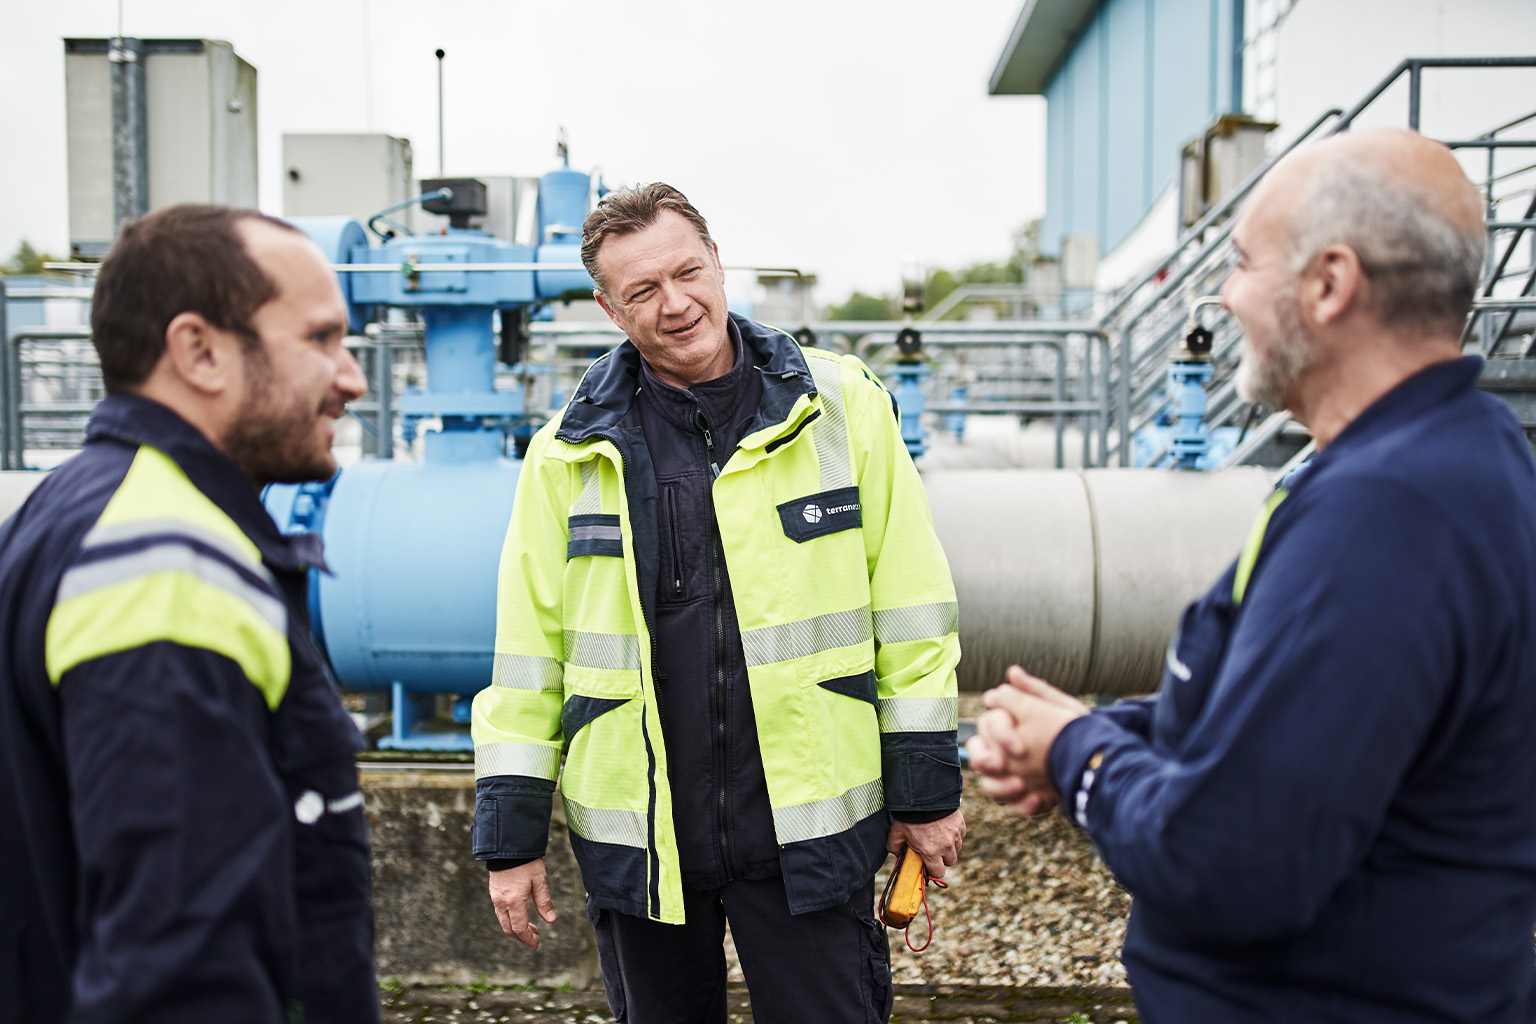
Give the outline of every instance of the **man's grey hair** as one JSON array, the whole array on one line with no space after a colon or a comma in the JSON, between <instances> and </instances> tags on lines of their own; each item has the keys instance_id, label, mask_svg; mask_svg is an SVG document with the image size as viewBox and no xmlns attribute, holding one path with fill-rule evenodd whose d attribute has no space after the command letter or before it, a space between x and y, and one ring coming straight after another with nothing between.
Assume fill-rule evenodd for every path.
<instances>
[{"instance_id":1,"label":"man's grey hair","mask_svg":"<svg viewBox=\"0 0 1536 1024\"><path fill-rule=\"evenodd\" d=\"M1292 218L1292 271L1299 274L1328 246L1341 243L1356 252L1374 296L1375 311L1384 325L1424 333L1461 333L1480 280L1488 242L1482 225L1471 231L1447 218L1423 192L1407 187L1394 175L1380 173L1380 168L1335 160L1318 168Z\"/></svg>"},{"instance_id":2,"label":"man's grey hair","mask_svg":"<svg viewBox=\"0 0 1536 1024\"><path fill-rule=\"evenodd\" d=\"M599 294L607 295L606 284L597 265L597 256L603 244L610 238L636 233L652 225L665 212L675 212L692 226L707 247L714 246L705 219L680 191L662 182L655 182L608 193L584 221L581 259Z\"/></svg>"}]
</instances>

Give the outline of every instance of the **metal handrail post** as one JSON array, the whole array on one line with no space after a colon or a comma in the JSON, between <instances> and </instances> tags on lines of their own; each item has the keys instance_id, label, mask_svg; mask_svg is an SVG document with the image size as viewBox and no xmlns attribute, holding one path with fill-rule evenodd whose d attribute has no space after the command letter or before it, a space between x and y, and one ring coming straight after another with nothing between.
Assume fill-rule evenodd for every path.
<instances>
[{"instance_id":1,"label":"metal handrail post","mask_svg":"<svg viewBox=\"0 0 1536 1024\"><path fill-rule=\"evenodd\" d=\"M1416 60L1411 60L1409 64L1409 107L1408 114L1409 128L1415 132L1419 131L1420 115L1420 95L1422 75L1422 65Z\"/></svg>"},{"instance_id":2,"label":"metal handrail post","mask_svg":"<svg viewBox=\"0 0 1536 1024\"><path fill-rule=\"evenodd\" d=\"M12 451L10 417L11 398L9 386L10 374L10 360L8 354L0 353L0 470L12 470L18 468L12 464ZM8 339L7 322L7 284L4 276L0 274L0 339ZM10 346L6 344L7 352Z\"/></svg>"},{"instance_id":3,"label":"metal handrail post","mask_svg":"<svg viewBox=\"0 0 1536 1024\"><path fill-rule=\"evenodd\" d=\"M1094 340L1090 337L1084 336L1084 363L1081 382L1081 396L1084 401L1092 401L1094 397L1094 359ZM1098 428L1098 416L1094 413L1093 420L1085 428L1080 430L1082 447L1080 459L1080 466L1087 469L1091 464L1091 438Z\"/></svg>"},{"instance_id":4,"label":"metal handrail post","mask_svg":"<svg viewBox=\"0 0 1536 1024\"><path fill-rule=\"evenodd\" d=\"M1099 399L1102 411L1099 417L1099 443L1096 464L1100 466L1108 466L1108 434L1110 422L1111 382L1112 377L1111 370L1112 354L1108 336L1101 333L1096 336L1100 347L1100 367L1101 383Z\"/></svg>"},{"instance_id":5,"label":"metal handrail post","mask_svg":"<svg viewBox=\"0 0 1536 1024\"><path fill-rule=\"evenodd\" d=\"M1055 349L1056 367L1053 395L1057 402L1065 403L1067 399L1065 378L1066 370L1066 359L1063 345L1057 345ZM1053 414L1054 446L1055 468L1060 469L1064 467L1064 443L1065 417L1059 412Z\"/></svg>"},{"instance_id":6,"label":"metal handrail post","mask_svg":"<svg viewBox=\"0 0 1536 1024\"><path fill-rule=\"evenodd\" d=\"M1119 346L1120 376L1118 393L1119 441L1118 463L1123 468L1130 467L1130 441L1131 437L1130 422L1130 373L1131 367L1129 330L1121 330L1119 338Z\"/></svg>"},{"instance_id":7,"label":"metal handrail post","mask_svg":"<svg viewBox=\"0 0 1536 1024\"><path fill-rule=\"evenodd\" d=\"M21 390L19 348L22 340L20 336L14 337L7 336L4 354L6 368L6 404L5 415L8 444L9 468L19 470L24 468L24 445L22 437L20 408L22 396Z\"/></svg>"}]
</instances>

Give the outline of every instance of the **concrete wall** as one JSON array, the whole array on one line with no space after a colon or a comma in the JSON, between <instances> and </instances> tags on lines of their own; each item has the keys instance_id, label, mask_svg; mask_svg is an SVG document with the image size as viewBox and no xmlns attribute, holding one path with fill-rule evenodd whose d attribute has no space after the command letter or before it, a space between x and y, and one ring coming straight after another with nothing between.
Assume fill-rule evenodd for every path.
<instances>
[{"instance_id":1,"label":"concrete wall","mask_svg":"<svg viewBox=\"0 0 1536 1024\"><path fill-rule=\"evenodd\" d=\"M546 862L558 917L554 923L539 922L540 949L534 952L501 931L488 898L486 868L472 858L470 830L474 806L474 776L471 769L390 771L363 766L362 783L372 845L377 967L381 979L397 978L404 985L467 985L471 984L561 986L583 989L601 983L595 945L585 911L584 892L568 840L558 795Z\"/></svg>"}]
</instances>

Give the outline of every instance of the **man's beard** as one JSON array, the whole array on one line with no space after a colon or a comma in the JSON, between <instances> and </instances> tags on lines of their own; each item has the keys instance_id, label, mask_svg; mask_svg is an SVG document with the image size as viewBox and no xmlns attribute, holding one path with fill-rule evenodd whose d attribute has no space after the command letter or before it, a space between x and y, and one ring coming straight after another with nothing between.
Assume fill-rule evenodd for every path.
<instances>
[{"instance_id":1,"label":"man's beard","mask_svg":"<svg viewBox=\"0 0 1536 1024\"><path fill-rule=\"evenodd\" d=\"M304 408L301 398L278 396L269 360L264 351L257 347L245 353L248 388L245 399L224 440L224 451L246 476L259 486L271 483L292 483L328 479L335 471L335 461L328 450L315 451L315 422L320 413L319 408Z\"/></svg>"},{"instance_id":2,"label":"man's beard","mask_svg":"<svg viewBox=\"0 0 1536 1024\"><path fill-rule=\"evenodd\" d=\"M1251 343L1245 343L1243 355L1236 374L1237 391L1241 397L1270 411L1277 411L1286 407L1286 395L1297 380L1312 364L1315 358L1314 350L1301 318L1298 300L1287 290L1274 299L1274 332L1261 357Z\"/></svg>"}]
</instances>

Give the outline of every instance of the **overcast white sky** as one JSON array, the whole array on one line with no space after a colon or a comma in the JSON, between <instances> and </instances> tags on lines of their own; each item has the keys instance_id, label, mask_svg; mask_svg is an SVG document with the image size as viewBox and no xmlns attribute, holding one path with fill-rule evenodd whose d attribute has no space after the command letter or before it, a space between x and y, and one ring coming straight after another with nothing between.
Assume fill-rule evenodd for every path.
<instances>
[{"instance_id":1,"label":"overcast white sky","mask_svg":"<svg viewBox=\"0 0 1536 1024\"><path fill-rule=\"evenodd\" d=\"M986 85L1024 0L776 0L772 4L711 0L434 0L122 0L123 30L129 36L227 39L258 71L261 206L281 214L281 135L286 132L384 132L412 140L417 175L434 176L438 164L436 47L446 49L446 173L539 175L554 167L557 128L568 129L573 167L601 170L611 185L662 179L685 191L706 216L727 263L797 267L820 276L819 300L840 301L851 290L896 291L905 255L933 268L1006 257L1012 229L1043 212L1044 104L1035 97L988 97ZM55 253L67 249L63 36L107 37L117 33L119 0L0 0L0 258L8 257L22 238Z\"/></svg>"}]
</instances>

